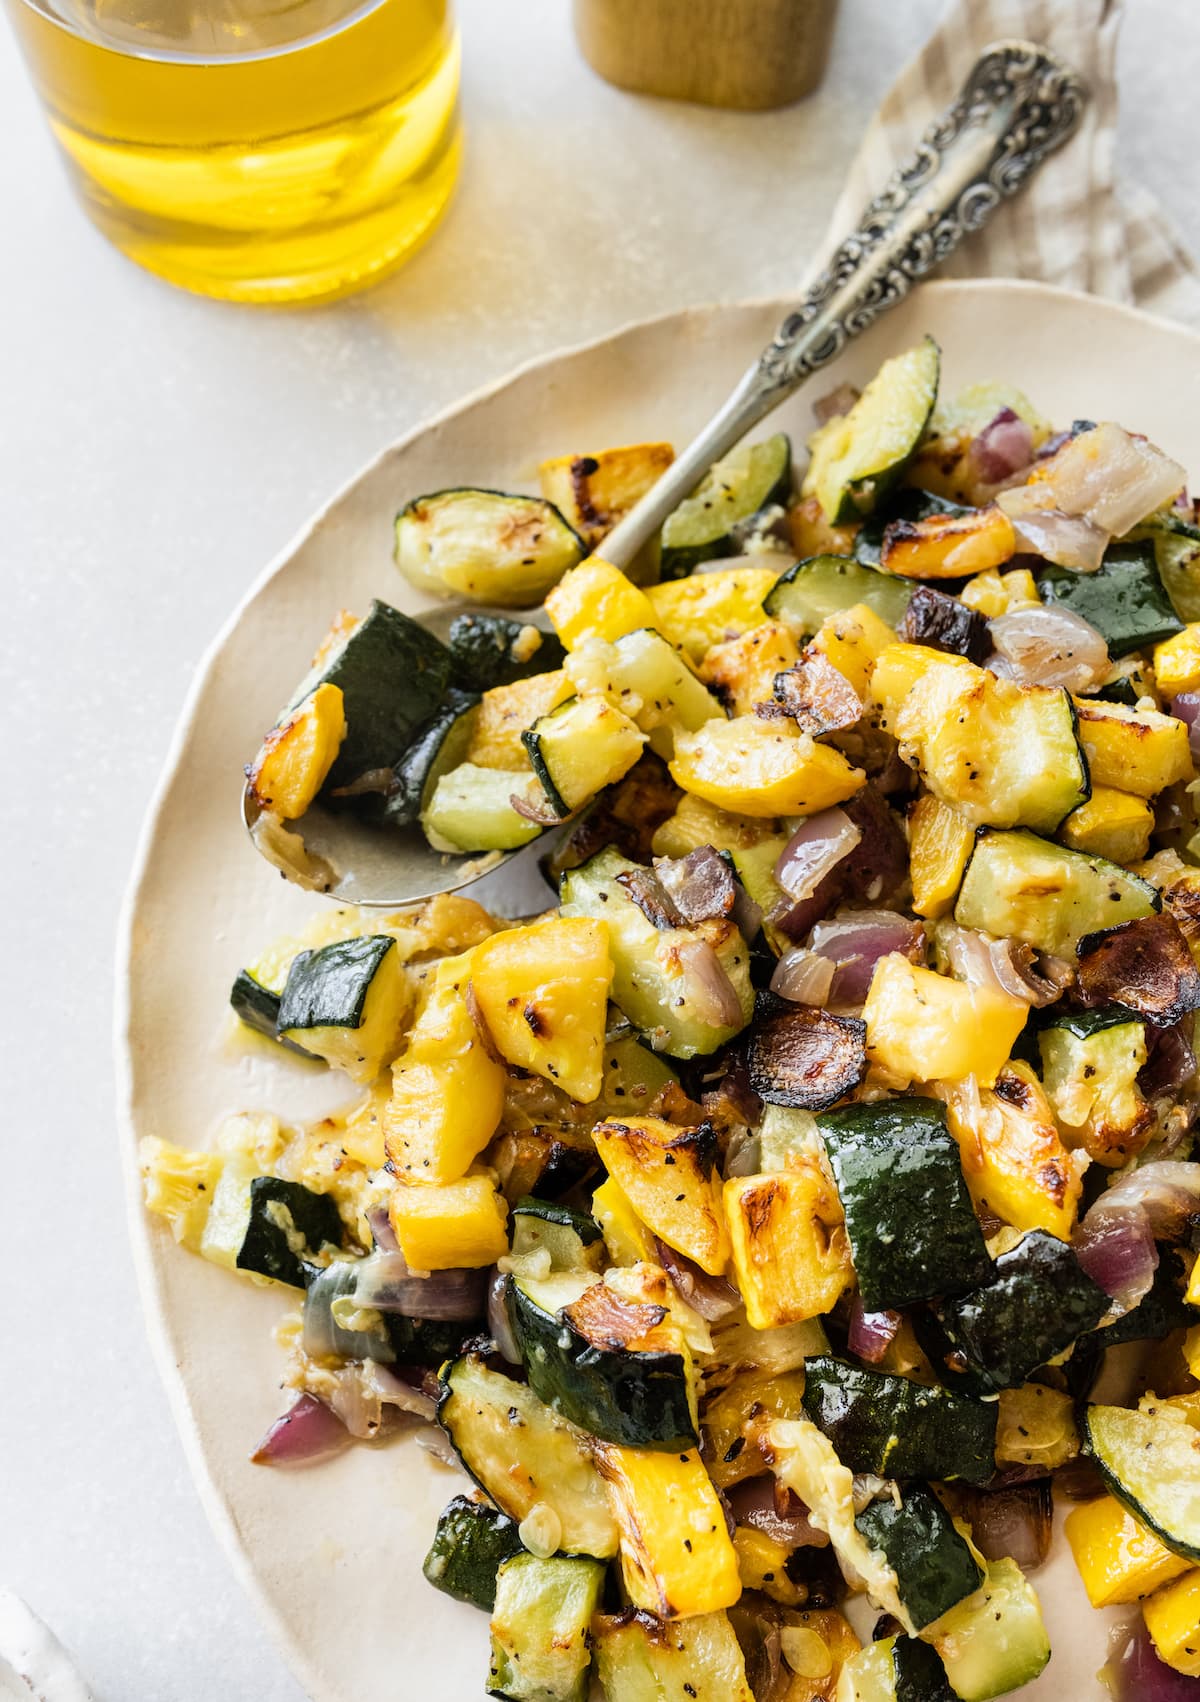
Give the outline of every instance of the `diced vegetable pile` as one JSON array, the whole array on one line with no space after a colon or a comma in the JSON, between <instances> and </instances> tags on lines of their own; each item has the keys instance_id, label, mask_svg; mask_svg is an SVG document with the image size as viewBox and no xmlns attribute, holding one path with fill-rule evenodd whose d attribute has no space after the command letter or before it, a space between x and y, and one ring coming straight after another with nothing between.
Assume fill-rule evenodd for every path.
<instances>
[{"instance_id":1,"label":"diced vegetable pile","mask_svg":"<svg viewBox=\"0 0 1200 1702\"><path fill-rule=\"evenodd\" d=\"M245 1042L346 1074L359 1096L307 1130L258 1112L231 1119L210 1151L145 1142L146 1202L191 1252L294 1292L300 1307L279 1326L294 1400L254 1456L284 1466L413 1425L436 1426L468 1476L440 1519L424 1569L431 1584L491 1615L490 1693L519 1702L582 1702L594 1677L611 1702L985 1702L1037 1677L1051 1650L1030 1574L1046 1559L1056 1488L1071 1549L1095 1607L1141 1603L1141 1618L1108 1676L1125 1700L1200 1692L1200 1164L1192 1159L1200 974L1200 531L1179 464L1146 439L1107 421L1053 431L1019 392L988 384L939 403L939 353L930 338L824 405L798 493L788 440L778 434L721 462L668 522L639 583L603 560L604 537L670 463L670 446L653 442L547 462L543 498L454 489L410 501L396 521L396 562L415 584L469 601L443 644L385 602L338 620L248 773L264 845L316 887L322 871L303 856L303 816L314 802L467 856L541 843L547 913L504 922L461 895L398 914L327 909L237 975L230 1000Z\"/></svg>"}]
</instances>

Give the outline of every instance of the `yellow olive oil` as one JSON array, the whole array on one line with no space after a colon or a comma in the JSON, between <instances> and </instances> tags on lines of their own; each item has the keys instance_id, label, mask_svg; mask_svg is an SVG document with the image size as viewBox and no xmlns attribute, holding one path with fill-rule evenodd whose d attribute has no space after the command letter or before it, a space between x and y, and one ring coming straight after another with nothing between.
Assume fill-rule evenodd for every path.
<instances>
[{"instance_id":1,"label":"yellow olive oil","mask_svg":"<svg viewBox=\"0 0 1200 1702\"><path fill-rule=\"evenodd\" d=\"M447 0L175 0L52 0L8 0L17 33L77 188L92 219L119 248L142 265L183 287L232 300L270 302L337 297L391 270L430 231L448 201L459 165L458 42Z\"/></svg>"}]
</instances>

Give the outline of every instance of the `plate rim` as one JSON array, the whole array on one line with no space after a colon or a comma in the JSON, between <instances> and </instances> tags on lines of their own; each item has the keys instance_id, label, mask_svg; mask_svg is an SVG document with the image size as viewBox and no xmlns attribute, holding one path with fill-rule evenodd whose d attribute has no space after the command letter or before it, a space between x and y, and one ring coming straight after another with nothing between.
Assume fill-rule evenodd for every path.
<instances>
[{"instance_id":1,"label":"plate rim","mask_svg":"<svg viewBox=\"0 0 1200 1702\"><path fill-rule=\"evenodd\" d=\"M186 1381L175 1358L163 1298L155 1277L147 1215L143 1204L133 1108L134 1064L131 1040L131 991L135 924L158 827L196 717L199 703L224 647L251 604L360 483L374 473L382 462L532 373L646 330L729 312L777 309L781 318L796 306L795 296L774 294L695 304L627 321L598 335L533 356L421 420L347 476L252 580L197 661L144 814L119 909L115 942L113 1020L115 1130L120 1152L126 1219L140 1305L151 1352L203 1512L234 1573L289 1672L314 1702L342 1702L326 1683L263 1588L240 1532L233 1505L216 1481L189 1398ZM995 278L935 279L916 285L912 293L934 297L950 294L1027 295L1032 300L1049 298L1139 323L1192 342L1200 355L1200 329L1129 304L1031 279Z\"/></svg>"}]
</instances>

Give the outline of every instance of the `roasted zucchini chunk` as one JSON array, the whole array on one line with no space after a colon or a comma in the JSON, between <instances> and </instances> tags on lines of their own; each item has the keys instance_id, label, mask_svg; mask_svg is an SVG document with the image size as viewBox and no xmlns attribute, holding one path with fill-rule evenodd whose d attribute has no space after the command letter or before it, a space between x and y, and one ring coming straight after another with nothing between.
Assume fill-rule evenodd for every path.
<instances>
[{"instance_id":1,"label":"roasted zucchini chunk","mask_svg":"<svg viewBox=\"0 0 1200 1702\"><path fill-rule=\"evenodd\" d=\"M242 1270L299 1288L306 1288L315 1267L313 1261L325 1246L341 1247L344 1230L335 1200L330 1195L318 1193L299 1183L256 1173L252 1157L241 1153L227 1154L206 1217L199 1250L203 1256L230 1269Z\"/></svg>"},{"instance_id":2,"label":"roasted zucchini chunk","mask_svg":"<svg viewBox=\"0 0 1200 1702\"><path fill-rule=\"evenodd\" d=\"M585 1702L591 1658L590 1624L598 1605L605 1570L598 1560L562 1556L546 1558L523 1552L502 1561L498 1573L491 1622L491 1653L488 1694L515 1702Z\"/></svg>"},{"instance_id":3,"label":"roasted zucchini chunk","mask_svg":"<svg viewBox=\"0 0 1200 1702\"><path fill-rule=\"evenodd\" d=\"M610 846L564 876L560 887L562 915L605 921L613 966L612 998L620 1010L658 1050L678 1059L710 1054L735 1036L749 1022L754 1005L749 969L749 949L731 920L720 919L684 928L657 928L632 899L617 877L640 868Z\"/></svg>"},{"instance_id":4,"label":"roasted zucchini chunk","mask_svg":"<svg viewBox=\"0 0 1200 1702\"><path fill-rule=\"evenodd\" d=\"M886 361L847 414L835 417L810 440L811 461L803 486L803 494L816 496L827 519L835 526L871 514L900 480L916 452L936 403L941 353L932 338L927 337L912 350Z\"/></svg>"},{"instance_id":5,"label":"roasted zucchini chunk","mask_svg":"<svg viewBox=\"0 0 1200 1702\"><path fill-rule=\"evenodd\" d=\"M997 937L1016 939L1055 956L1073 953L1080 940L1089 934L1160 910L1162 899L1150 883L1120 866L1058 846L1029 832L985 831L978 835L955 908L955 920L962 926L981 930Z\"/></svg>"},{"instance_id":6,"label":"roasted zucchini chunk","mask_svg":"<svg viewBox=\"0 0 1200 1702\"><path fill-rule=\"evenodd\" d=\"M696 676L686 658L659 633L641 627L610 643L597 639L583 642L570 656L565 671L582 697L605 697L614 708L621 711L642 730L651 749L666 760L673 754L676 732L693 731L724 714L721 704Z\"/></svg>"},{"instance_id":7,"label":"roasted zucchini chunk","mask_svg":"<svg viewBox=\"0 0 1200 1702\"><path fill-rule=\"evenodd\" d=\"M603 1263L602 1230L595 1220L558 1202L532 1197L516 1200L511 1209L512 1251L515 1261L524 1262L530 1253L548 1256L550 1273L599 1273ZM546 1260L540 1256L536 1264L543 1265Z\"/></svg>"},{"instance_id":8,"label":"roasted zucchini chunk","mask_svg":"<svg viewBox=\"0 0 1200 1702\"><path fill-rule=\"evenodd\" d=\"M742 1593L736 1555L727 1529L724 1511L697 1451L667 1453L600 1442L595 1449L596 1464L606 1486L619 1533L622 1580L632 1605L664 1619L685 1618L716 1612L733 1604Z\"/></svg>"},{"instance_id":9,"label":"roasted zucchini chunk","mask_svg":"<svg viewBox=\"0 0 1200 1702\"><path fill-rule=\"evenodd\" d=\"M951 1694L965 1702L988 1702L1033 1680L1044 1670L1051 1652L1038 1598L1016 1562L1009 1558L987 1562L985 1579L978 1590L944 1615L929 1634L949 1680Z\"/></svg>"},{"instance_id":10,"label":"roasted zucchini chunk","mask_svg":"<svg viewBox=\"0 0 1200 1702\"><path fill-rule=\"evenodd\" d=\"M479 1357L469 1354L442 1367L438 1417L466 1469L499 1509L519 1523L542 1502L559 1518L560 1550L607 1559L617 1552L617 1533L602 1482L580 1435L535 1397L530 1388L488 1368Z\"/></svg>"},{"instance_id":11,"label":"roasted zucchini chunk","mask_svg":"<svg viewBox=\"0 0 1200 1702\"><path fill-rule=\"evenodd\" d=\"M823 1113L816 1120L845 1214L845 1225L864 1309L871 1311L902 1308L917 1301L961 1291L991 1276L991 1263L964 1183L957 1144L948 1131L944 1107L929 1098L877 1100Z\"/></svg>"},{"instance_id":12,"label":"roasted zucchini chunk","mask_svg":"<svg viewBox=\"0 0 1200 1702\"><path fill-rule=\"evenodd\" d=\"M538 603L585 554L584 542L552 503L538 498L470 488L445 490L414 499L398 514L395 524L395 563L416 588L443 597L458 596L503 607L524 608Z\"/></svg>"},{"instance_id":13,"label":"roasted zucchini chunk","mask_svg":"<svg viewBox=\"0 0 1200 1702\"><path fill-rule=\"evenodd\" d=\"M1169 911L1125 923L1083 938L1078 947L1078 985L1081 1001L1098 1008L1119 1001L1161 1028L1174 1026L1200 1005L1200 974L1181 928Z\"/></svg>"},{"instance_id":14,"label":"roasted zucchini chunk","mask_svg":"<svg viewBox=\"0 0 1200 1702\"><path fill-rule=\"evenodd\" d=\"M1063 690L1014 684L958 658L931 651L932 660L912 658L921 667L917 679L909 678L910 658L885 651L872 674L871 696L883 709L907 759L918 767L931 792L977 825L1024 827L1051 833L1090 793L1089 771L1077 732L1076 713L1069 694Z\"/></svg>"},{"instance_id":15,"label":"roasted zucchini chunk","mask_svg":"<svg viewBox=\"0 0 1200 1702\"><path fill-rule=\"evenodd\" d=\"M181 1148L156 1137L144 1137L139 1144L139 1162L146 1208L166 1221L176 1242L195 1253L199 1253L211 1203L225 1163L223 1153Z\"/></svg>"},{"instance_id":16,"label":"roasted zucchini chunk","mask_svg":"<svg viewBox=\"0 0 1200 1702\"><path fill-rule=\"evenodd\" d=\"M378 814L390 825L400 827L413 825L428 813L437 786L442 777L466 761L478 715L479 697L450 687L440 706L415 734L408 748L393 766L393 779L385 793L365 795L359 800L365 811L378 798Z\"/></svg>"},{"instance_id":17,"label":"roasted zucchini chunk","mask_svg":"<svg viewBox=\"0 0 1200 1702\"><path fill-rule=\"evenodd\" d=\"M960 1367L970 1372L973 1382L988 1392L1019 1386L1038 1368L1065 1351L1084 1333L1096 1327L1109 1309L1109 1297L1083 1271L1068 1244L1038 1229L1028 1232L1017 1245L997 1259L989 1280L976 1290L936 1299L931 1309L952 1350L953 1366L946 1372L951 1378Z\"/></svg>"},{"instance_id":18,"label":"roasted zucchini chunk","mask_svg":"<svg viewBox=\"0 0 1200 1702\"><path fill-rule=\"evenodd\" d=\"M502 1563L523 1551L516 1522L483 1501L459 1494L448 1504L439 1517L434 1539L423 1565L425 1579L442 1592L490 1613L495 1603L498 1572Z\"/></svg>"},{"instance_id":19,"label":"roasted zucchini chunk","mask_svg":"<svg viewBox=\"0 0 1200 1702\"><path fill-rule=\"evenodd\" d=\"M838 1457L851 1471L901 1479L930 1477L942 1481L959 1479L978 1486L994 1476L997 1406L936 1386L930 1387L901 1376L865 1368L823 1355L805 1361L804 1408L810 1419L830 1438Z\"/></svg>"},{"instance_id":20,"label":"roasted zucchini chunk","mask_svg":"<svg viewBox=\"0 0 1200 1702\"><path fill-rule=\"evenodd\" d=\"M597 1669L604 1696L611 1702L754 1702L754 1694L747 1680L744 1655L727 1613L721 1611L678 1620L660 1621L649 1613L628 1611L598 1617L593 1624Z\"/></svg>"},{"instance_id":21,"label":"roasted zucchini chunk","mask_svg":"<svg viewBox=\"0 0 1200 1702\"><path fill-rule=\"evenodd\" d=\"M748 1046L748 1070L751 1087L765 1103L813 1111L826 1110L862 1083L867 1071L866 1025L858 1018L838 1016L818 1008L800 1007L765 1016L756 1024Z\"/></svg>"},{"instance_id":22,"label":"roasted zucchini chunk","mask_svg":"<svg viewBox=\"0 0 1200 1702\"><path fill-rule=\"evenodd\" d=\"M1097 1162L1111 1167L1123 1164L1146 1144L1153 1129L1154 1115L1136 1080L1147 1059L1146 1030L1140 1016L1124 1007L1115 1005L1097 1010L1066 1013L1052 1017L1038 1036L1045 1090L1060 1127Z\"/></svg>"},{"instance_id":23,"label":"roasted zucchini chunk","mask_svg":"<svg viewBox=\"0 0 1200 1702\"><path fill-rule=\"evenodd\" d=\"M900 1597L918 1633L979 1588L985 1574L937 1496L925 1485L913 1481L894 1497L886 1492L856 1515L855 1525L871 1546L883 1554L897 1578Z\"/></svg>"},{"instance_id":24,"label":"roasted zucchini chunk","mask_svg":"<svg viewBox=\"0 0 1200 1702\"><path fill-rule=\"evenodd\" d=\"M543 495L556 506L582 538L589 552L594 551L607 535L663 475L674 459L673 447L667 442L646 442L583 454L566 455L542 462L538 471Z\"/></svg>"},{"instance_id":25,"label":"roasted zucchini chunk","mask_svg":"<svg viewBox=\"0 0 1200 1702\"><path fill-rule=\"evenodd\" d=\"M437 776L420 816L422 830L433 849L451 854L513 850L531 842L544 830L535 815L545 808L543 790L535 776L482 767L467 760ZM514 796L534 814L535 820L513 807Z\"/></svg>"},{"instance_id":26,"label":"roasted zucchini chunk","mask_svg":"<svg viewBox=\"0 0 1200 1702\"><path fill-rule=\"evenodd\" d=\"M568 817L608 785L622 778L639 758L646 738L633 721L603 696L572 697L521 735L530 764L542 787L550 810L559 817Z\"/></svg>"},{"instance_id":27,"label":"roasted zucchini chunk","mask_svg":"<svg viewBox=\"0 0 1200 1702\"><path fill-rule=\"evenodd\" d=\"M786 621L798 634L807 636L817 632L830 617L839 614L863 604L891 628L897 627L904 616L911 594L910 585L876 571L874 567L844 556L820 555L799 561L776 580L763 599L763 611L771 618Z\"/></svg>"},{"instance_id":28,"label":"roasted zucchini chunk","mask_svg":"<svg viewBox=\"0 0 1200 1702\"><path fill-rule=\"evenodd\" d=\"M1043 601L1060 604L1087 620L1105 639L1113 658L1120 658L1135 650L1149 649L1183 631L1183 625L1173 609L1158 572L1153 542L1112 544L1095 574L1050 566L1043 569L1038 583Z\"/></svg>"},{"instance_id":29,"label":"roasted zucchini chunk","mask_svg":"<svg viewBox=\"0 0 1200 1702\"><path fill-rule=\"evenodd\" d=\"M411 988L393 935L371 935L335 942L316 951L301 952L293 961L280 999L277 1028L280 1037L363 1083L372 1080L399 1050L403 1024L411 1005Z\"/></svg>"},{"instance_id":30,"label":"roasted zucchini chunk","mask_svg":"<svg viewBox=\"0 0 1200 1702\"><path fill-rule=\"evenodd\" d=\"M657 1448L676 1453L697 1443L690 1358L681 1334L661 1305L630 1299L591 1272L575 1270L538 1278L520 1274L508 1278L507 1306L533 1393L562 1416L600 1440L641 1448Z\"/></svg>"},{"instance_id":31,"label":"roasted zucchini chunk","mask_svg":"<svg viewBox=\"0 0 1200 1702\"><path fill-rule=\"evenodd\" d=\"M661 539L661 578L666 581L688 576L702 561L738 554L732 533L735 527L771 505L788 503L792 493L792 455L790 439L780 432L763 442L741 446L713 465L699 485L668 518L663 527Z\"/></svg>"},{"instance_id":32,"label":"roasted zucchini chunk","mask_svg":"<svg viewBox=\"0 0 1200 1702\"><path fill-rule=\"evenodd\" d=\"M1105 1405L1088 1406L1083 1419L1084 1445L1113 1496L1142 1524L1150 1529L1174 1554L1194 1563L1200 1562L1200 1461L1196 1447L1196 1431L1174 1413L1127 1409Z\"/></svg>"},{"instance_id":33,"label":"roasted zucchini chunk","mask_svg":"<svg viewBox=\"0 0 1200 1702\"><path fill-rule=\"evenodd\" d=\"M451 621L447 641L451 659L451 678L459 689L474 694L560 668L565 654L558 637L531 624L501 616L477 612L458 615Z\"/></svg>"},{"instance_id":34,"label":"roasted zucchini chunk","mask_svg":"<svg viewBox=\"0 0 1200 1702\"><path fill-rule=\"evenodd\" d=\"M839 1702L955 1702L956 1694L950 1687L945 1670L935 1650L917 1638L897 1634L872 1642L850 1657L842 1669L838 1696Z\"/></svg>"}]
</instances>

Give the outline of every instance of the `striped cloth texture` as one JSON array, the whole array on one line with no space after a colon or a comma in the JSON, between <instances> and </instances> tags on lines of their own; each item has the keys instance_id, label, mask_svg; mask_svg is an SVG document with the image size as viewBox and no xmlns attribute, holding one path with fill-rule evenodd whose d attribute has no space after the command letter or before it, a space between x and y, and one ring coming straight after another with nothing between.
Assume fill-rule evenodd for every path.
<instances>
[{"instance_id":1,"label":"striped cloth texture","mask_svg":"<svg viewBox=\"0 0 1200 1702\"><path fill-rule=\"evenodd\" d=\"M924 129L954 99L977 57L991 42L1017 36L1049 47L1081 75L1091 93L1079 130L1069 143L939 269L939 276L1003 276L1037 280L1104 296L1200 327L1200 272L1165 213L1149 191L1117 180L1115 168L1117 106L1116 48L1122 8L1119 0L953 0L939 28L893 83L864 136L835 209L821 263L856 225L863 208L912 149Z\"/></svg>"}]
</instances>

